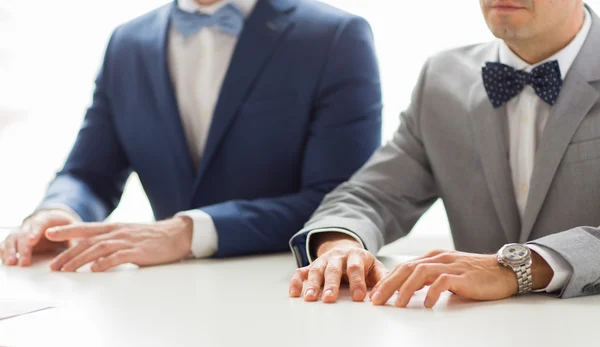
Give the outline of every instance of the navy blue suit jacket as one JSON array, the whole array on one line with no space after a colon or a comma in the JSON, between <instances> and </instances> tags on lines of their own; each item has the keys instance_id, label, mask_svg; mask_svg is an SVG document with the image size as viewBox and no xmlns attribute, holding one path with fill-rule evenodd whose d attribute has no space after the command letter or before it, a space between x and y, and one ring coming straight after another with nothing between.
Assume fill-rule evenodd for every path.
<instances>
[{"instance_id":1,"label":"navy blue suit jacket","mask_svg":"<svg viewBox=\"0 0 600 347\"><path fill-rule=\"evenodd\" d=\"M327 193L346 180L370 157L381 141L381 96L379 75L370 27L365 20L312 0L259 0L240 36L217 103L204 154L197 171L190 158L168 69L167 42L170 13L176 4L168 4L116 29L109 42L94 94L77 139L64 167L51 184L41 207L58 203L68 205L86 221L102 221L113 211L119 202L126 181L132 170L138 174L152 207L156 219L167 219L182 210L201 209L213 218L218 234L218 257L287 250L289 238L302 227Z\"/></svg>"}]
</instances>

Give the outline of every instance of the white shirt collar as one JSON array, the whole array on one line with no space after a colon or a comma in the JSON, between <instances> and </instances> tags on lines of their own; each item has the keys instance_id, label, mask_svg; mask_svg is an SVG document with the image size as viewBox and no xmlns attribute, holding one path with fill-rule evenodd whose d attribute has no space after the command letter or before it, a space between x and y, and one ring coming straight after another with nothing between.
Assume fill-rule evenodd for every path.
<instances>
[{"instance_id":1,"label":"white shirt collar","mask_svg":"<svg viewBox=\"0 0 600 347\"><path fill-rule=\"evenodd\" d=\"M558 61L563 79L564 79L584 44L587 37L590 31L592 23L592 16L586 7L584 23L576 37L563 49L547 59L535 65L531 65L524 61L513 52L504 41L501 42L499 52L499 59L500 63L510 66L518 70L523 70L529 72L534 68L546 62L554 60Z\"/></svg>"},{"instance_id":2,"label":"white shirt collar","mask_svg":"<svg viewBox=\"0 0 600 347\"><path fill-rule=\"evenodd\" d=\"M216 3L212 5L204 6L199 4L194 0L178 0L178 6L181 10L192 13L198 11L202 13L212 15L220 9L229 3L236 5L244 14L244 16L248 17L254 8L256 4L257 0L223 0Z\"/></svg>"}]
</instances>

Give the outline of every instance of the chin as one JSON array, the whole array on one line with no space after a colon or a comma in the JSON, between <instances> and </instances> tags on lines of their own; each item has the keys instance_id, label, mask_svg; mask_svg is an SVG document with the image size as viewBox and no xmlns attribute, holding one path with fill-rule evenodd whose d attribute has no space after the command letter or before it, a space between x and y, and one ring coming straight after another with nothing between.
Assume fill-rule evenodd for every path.
<instances>
[{"instance_id":1,"label":"chin","mask_svg":"<svg viewBox=\"0 0 600 347\"><path fill-rule=\"evenodd\" d=\"M508 39L516 37L517 35L518 30L512 27L504 25L505 26L500 26L490 27L492 34L496 37L500 39Z\"/></svg>"},{"instance_id":2,"label":"chin","mask_svg":"<svg viewBox=\"0 0 600 347\"><path fill-rule=\"evenodd\" d=\"M488 26L493 34L497 37L502 39L515 37L519 35L523 28L523 21L517 20L512 20L512 18L508 18L490 18L488 21Z\"/></svg>"}]
</instances>

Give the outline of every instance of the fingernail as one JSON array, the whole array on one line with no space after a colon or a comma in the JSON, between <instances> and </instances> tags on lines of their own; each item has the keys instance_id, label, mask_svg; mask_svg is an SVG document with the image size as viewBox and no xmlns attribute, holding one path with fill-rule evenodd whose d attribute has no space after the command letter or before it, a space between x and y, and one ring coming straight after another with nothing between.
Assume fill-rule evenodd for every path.
<instances>
[{"instance_id":1,"label":"fingernail","mask_svg":"<svg viewBox=\"0 0 600 347\"><path fill-rule=\"evenodd\" d=\"M352 296L354 300L359 300L364 297L364 292L362 290L358 289L354 291Z\"/></svg>"},{"instance_id":2,"label":"fingernail","mask_svg":"<svg viewBox=\"0 0 600 347\"><path fill-rule=\"evenodd\" d=\"M428 298L426 298L424 302L425 307L430 308L431 306L430 299Z\"/></svg>"},{"instance_id":3,"label":"fingernail","mask_svg":"<svg viewBox=\"0 0 600 347\"><path fill-rule=\"evenodd\" d=\"M331 296L333 295L333 291L330 289L329 289L325 291L323 295L326 296Z\"/></svg>"},{"instance_id":4,"label":"fingernail","mask_svg":"<svg viewBox=\"0 0 600 347\"><path fill-rule=\"evenodd\" d=\"M48 229L47 228L46 233L52 234L56 233L56 229L52 228Z\"/></svg>"},{"instance_id":5,"label":"fingernail","mask_svg":"<svg viewBox=\"0 0 600 347\"><path fill-rule=\"evenodd\" d=\"M310 289L306 291L305 296L306 297L311 297L315 295L315 291L312 289Z\"/></svg>"},{"instance_id":6,"label":"fingernail","mask_svg":"<svg viewBox=\"0 0 600 347\"><path fill-rule=\"evenodd\" d=\"M377 302L381 301L382 297L381 293L379 292L374 292L376 293L372 294L371 299L372 302Z\"/></svg>"}]
</instances>

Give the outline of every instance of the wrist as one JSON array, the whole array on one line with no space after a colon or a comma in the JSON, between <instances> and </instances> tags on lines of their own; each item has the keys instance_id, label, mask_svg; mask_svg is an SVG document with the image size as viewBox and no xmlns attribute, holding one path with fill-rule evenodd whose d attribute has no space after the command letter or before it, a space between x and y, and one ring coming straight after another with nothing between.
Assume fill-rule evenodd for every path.
<instances>
[{"instance_id":1,"label":"wrist","mask_svg":"<svg viewBox=\"0 0 600 347\"><path fill-rule=\"evenodd\" d=\"M193 232L193 221L190 217L184 216L176 216L169 220L169 222L176 233L180 236L179 241L181 252L183 254L182 258L189 256L191 253L192 242Z\"/></svg>"},{"instance_id":2,"label":"wrist","mask_svg":"<svg viewBox=\"0 0 600 347\"><path fill-rule=\"evenodd\" d=\"M363 249L362 244L357 241L356 239L349 235L338 233L331 232L333 233L324 233L316 235L317 239L315 242L316 254L318 258L327 252L335 248L343 248L347 249L352 248L358 248Z\"/></svg>"},{"instance_id":3,"label":"wrist","mask_svg":"<svg viewBox=\"0 0 600 347\"><path fill-rule=\"evenodd\" d=\"M499 271L503 274L503 278L505 279L506 285L509 291L509 293L513 293L510 295L517 295L519 292L519 288L517 275L513 269L509 267L499 264L495 258L494 260L498 266Z\"/></svg>"},{"instance_id":4,"label":"wrist","mask_svg":"<svg viewBox=\"0 0 600 347\"><path fill-rule=\"evenodd\" d=\"M533 283L532 288L534 290L539 290L548 287L554 275L554 271L546 261L537 253L535 251L531 251L532 263L532 267L531 267Z\"/></svg>"}]
</instances>

